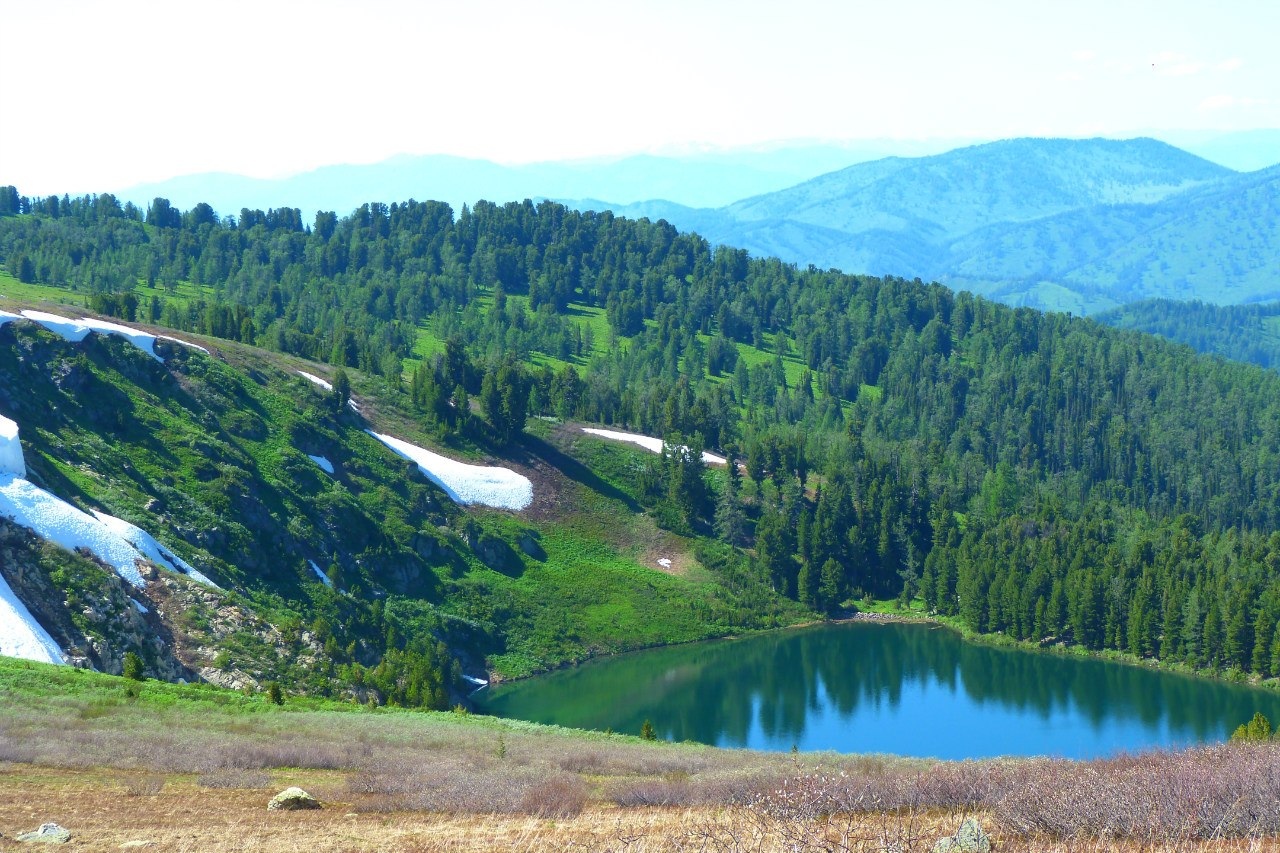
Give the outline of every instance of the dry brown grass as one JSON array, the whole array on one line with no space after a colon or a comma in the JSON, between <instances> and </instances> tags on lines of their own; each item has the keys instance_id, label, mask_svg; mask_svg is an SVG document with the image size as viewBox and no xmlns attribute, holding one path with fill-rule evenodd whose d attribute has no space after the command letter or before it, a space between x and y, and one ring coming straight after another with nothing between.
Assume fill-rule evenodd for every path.
<instances>
[{"instance_id":1,"label":"dry brown grass","mask_svg":"<svg viewBox=\"0 0 1280 853\"><path fill-rule=\"evenodd\" d=\"M422 811L359 813L345 796L342 775L331 771L276 773L273 788L297 783L322 799L326 808L311 812L266 812L267 791L200 788L190 776L170 775L162 789L142 799L127 793L114 773L11 765L0 769L0 833L9 836L53 820L73 831L74 850L114 851L127 842L152 842L147 849L173 851L307 851L311 853L370 851L614 851L618 853L814 851L928 851L936 839L954 832L964 815L961 811L901 809L806 821L787 820L747 807L625 808L591 805L575 815L550 818L524 814L469 815ZM1057 838L1007 833L993 814L979 812L975 815L993 832L999 851L1059 851L1063 853L1231 853L1280 849L1274 838L1152 841L1106 838ZM0 839L0 849L20 847Z\"/></svg>"},{"instance_id":2,"label":"dry brown grass","mask_svg":"<svg viewBox=\"0 0 1280 853\"><path fill-rule=\"evenodd\" d=\"M1044 760L947 763L872 756L782 755L603 736L453 714L266 710L250 713L211 706L155 705L142 712L125 700L38 694L0 707L0 835L9 837L53 820L74 832L79 850L116 849L128 840L153 841L157 850L471 850L714 851L723 852L928 850L967 815L977 816L1005 850L1114 851L1215 851L1280 850L1280 744L1229 745L1081 763ZM266 813L266 800L291 783L305 788L326 804L319 813Z\"/></svg>"}]
</instances>

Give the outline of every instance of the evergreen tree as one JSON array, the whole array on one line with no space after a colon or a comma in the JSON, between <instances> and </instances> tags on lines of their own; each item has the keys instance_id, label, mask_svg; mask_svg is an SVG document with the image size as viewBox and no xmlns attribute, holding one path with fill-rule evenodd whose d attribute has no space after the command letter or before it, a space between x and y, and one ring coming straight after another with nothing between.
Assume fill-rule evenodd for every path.
<instances>
[{"instance_id":1,"label":"evergreen tree","mask_svg":"<svg viewBox=\"0 0 1280 853\"><path fill-rule=\"evenodd\" d=\"M136 681L143 681L147 678L144 673L144 665L141 657L131 650L124 654L122 674L124 678Z\"/></svg>"},{"instance_id":2,"label":"evergreen tree","mask_svg":"<svg viewBox=\"0 0 1280 853\"><path fill-rule=\"evenodd\" d=\"M335 372L332 384L331 398L334 411L339 412L346 408L351 398L351 385L349 376L344 369L338 368Z\"/></svg>"}]
</instances>

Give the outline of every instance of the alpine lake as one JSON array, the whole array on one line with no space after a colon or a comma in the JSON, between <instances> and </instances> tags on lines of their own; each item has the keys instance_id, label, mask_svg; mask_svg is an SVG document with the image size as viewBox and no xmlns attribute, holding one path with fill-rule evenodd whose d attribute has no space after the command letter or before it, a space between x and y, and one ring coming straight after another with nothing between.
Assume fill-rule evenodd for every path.
<instances>
[{"instance_id":1,"label":"alpine lake","mask_svg":"<svg viewBox=\"0 0 1280 853\"><path fill-rule=\"evenodd\" d=\"M1006 755L1090 758L1224 740L1259 710L1273 721L1280 720L1280 693L1219 680L1193 677L1089 657L965 642L955 631L929 624L852 622L824 625L630 653L480 691L473 697L483 713L563 726L637 734L648 719L659 738L755 749L881 753L945 759L965 759Z\"/></svg>"}]
</instances>

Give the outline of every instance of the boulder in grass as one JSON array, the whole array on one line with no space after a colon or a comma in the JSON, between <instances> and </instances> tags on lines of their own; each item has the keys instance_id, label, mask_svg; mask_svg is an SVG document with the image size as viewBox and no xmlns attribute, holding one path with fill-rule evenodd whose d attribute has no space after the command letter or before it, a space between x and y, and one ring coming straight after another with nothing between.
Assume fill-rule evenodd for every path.
<instances>
[{"instance_id":1,"label":"boulder in grass","mask_svg":"<svg viewBox=\"0 0 1280 853\"><path fill-rule=\"evenodd\" d=\"M37 843L62 844L69 843L72 834L66 829L55 823L44 823L36 830L16 835L15 840L20 842Z\"/></svg>"},{"instance_id":2,"label":"boulder in grass","mask_svg":"<svg viewBox=\"0 0 1280 853\"><path fill-rule=\"evenodd\" d=\"M271 798L267 806L268 810L297 810L320 809L321 803L301 788L295 786L287 788Z\"/></svg>"},{"instance_id":3,"label":"boulder in grass","mask_svg":"<svg viewBox=\"0 0 1280 853\"><path fill-rule=\"evenodd\" d=\"M991 839L976 819L971 817L964 820L956 834L938 840L932 848L932 853L989 853L992 848Z\"/></svg>"}]
</instances>

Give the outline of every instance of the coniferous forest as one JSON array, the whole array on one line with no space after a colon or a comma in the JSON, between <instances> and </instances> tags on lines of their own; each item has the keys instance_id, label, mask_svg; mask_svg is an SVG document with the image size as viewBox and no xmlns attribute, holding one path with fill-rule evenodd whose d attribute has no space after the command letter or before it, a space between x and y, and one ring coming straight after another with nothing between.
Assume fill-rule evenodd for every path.
<instances>
[{"instance_id":1,"label":"coniferous forest","mask_svg":"<svg viewBox=\"0 0 1280 853\"><path fill-rule=\"evenodd\" d=\"M748 555L750 567L779 592L824 612L863 596L915 598L974 629L1036 641L1065 641L1207 668L1280 676L1280 376L1261 368L1209 358L1153 336L1104 327L1089 320L1004 306L917 280L855 276L748 256L659 222L572 211L554 203L479 204L456 211L436 201L365 205L348 215L283 209L223 215L204 204L183 212L157 198L145 211L109 196L29 198L0 187L0 262L18 281L66 288L99 313L252 344L387 378L441 441L466 440L496 449L519 443L527 418L538 415L617 426L670 439L673 447L639 475L653 514L670 529L718 538ZM723 476L706 471L697 452L706 447L738 460Z\"/></svg>"}]
</instances>

